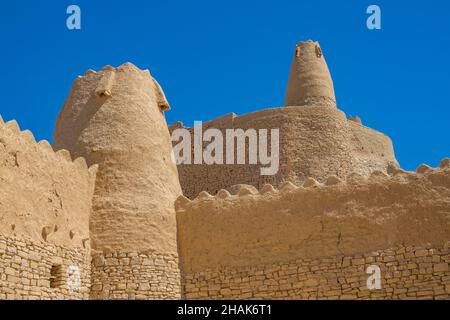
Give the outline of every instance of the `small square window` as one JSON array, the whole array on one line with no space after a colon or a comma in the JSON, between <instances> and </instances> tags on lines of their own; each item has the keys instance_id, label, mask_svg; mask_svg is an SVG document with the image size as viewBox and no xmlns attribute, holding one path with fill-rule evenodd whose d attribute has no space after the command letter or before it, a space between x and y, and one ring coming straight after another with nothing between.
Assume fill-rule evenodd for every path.
<instances>
[{"instance_id":1,"label":"small square window","mask_svg":"<svg viewBox=\"0 0 450 320\"><path fill-rule=\"evenodd\" d=\"M53 288L61 288L65 283L63 268L63 266L61 265L54 265L51 267L50 274L50 287Z\"/></svg>"}]
</instances>

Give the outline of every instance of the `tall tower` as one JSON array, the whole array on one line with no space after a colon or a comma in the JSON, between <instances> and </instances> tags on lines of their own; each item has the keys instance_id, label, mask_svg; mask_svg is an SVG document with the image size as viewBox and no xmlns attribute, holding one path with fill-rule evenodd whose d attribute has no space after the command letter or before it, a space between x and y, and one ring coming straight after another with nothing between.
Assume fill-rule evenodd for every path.
<instances>
[{"instance_id":1,"label":"tall tower","mask_svg":"<svg viewBox=\"0 0 450 320\"><path fill-rule=\"evenodd\" d=\"M93 253L91 297L95 299L160 299L181 298L180 275L178 264L174 202L181 192L176 165L172 160L172 146L164 113L169 107L161 88L148 71L143 71L128 63L116 68L108 66L99 72L90 70L76 80L69 96L58 117L54 134L54 149L69 149L75 157L84 156L89 164L99 164L90 223L91 240Z\"/></svg>"},{"instance_id":2,"label":"tall tower","mask_svg":"<svg viewBox=\"0 0 450 320\"><path fill-rule=\"evenodd\" d=\"M285 101L285 106L325 105L336 107L336 101L333 83L329 70L320 46L318 42L309 41L301 42L296 46L295 54L291 68Z\"/></svg>"}]
</instances>

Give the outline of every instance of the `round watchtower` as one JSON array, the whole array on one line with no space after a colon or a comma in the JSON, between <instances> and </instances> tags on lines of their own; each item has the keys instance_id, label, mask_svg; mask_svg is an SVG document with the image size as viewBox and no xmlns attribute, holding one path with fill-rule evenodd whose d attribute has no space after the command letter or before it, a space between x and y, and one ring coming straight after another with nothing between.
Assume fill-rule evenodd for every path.
<instances>
[{"instance_id":1,"label":"round watchtower","mask_svg":"<svg viewBox=\"0 0 450 320\"><path fill-rule=\"evenodd\" d=\"M322 105L336 107L336 101L333 83L329 70L319 43L310 40L305 42L301 42L297 44L290 73L285 101L285 106L293 106Z\"/></svg>"},{"instance_id":2,"label":"round watchtower","mask_svg":"<svg viewBox=\"0 0 450 320\"><path fill-rule=\"evenodd\" d=\"M116 68L106 67L100 72L90 71L76 80L69 96L58 118L54 135L54 149L69 149L75 157L84 156L89 164L98 164L99 168L93 201L93 210L90 222L92 248L94 252L92 270L92 297L96 299L163 299L180 297L180 280L178 266L174 202L181 193L177 169L171 158L172 150L170 137L164 114L169 107L161 88L148 71L143 71L128 63Z\"/></svg>"}]
</instances>

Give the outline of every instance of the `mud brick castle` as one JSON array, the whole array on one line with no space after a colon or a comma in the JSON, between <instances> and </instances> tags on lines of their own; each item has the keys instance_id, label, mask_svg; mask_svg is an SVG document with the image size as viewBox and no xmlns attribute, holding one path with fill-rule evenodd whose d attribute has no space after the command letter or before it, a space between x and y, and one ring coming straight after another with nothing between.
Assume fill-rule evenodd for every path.
<instances>
[{"instance_id":1,"label":"mud brick castle","mask_svg":"<svg viewBox=\"0 0 450 320\"><path fill-rule=\"evenodd\" d=\"M46 141L36 142L31 131L21 131L16 121L0 122L0 299L450 299L450 159L444 159L436 169L423 164L414 172L402 170L396 160L392 143L389 137L362 124L360 119L348 117L337 108L332 79L319 44L309 41L299 43L295 49L284 106L239 116L232 113L203 124L206 128L227 129L280 129L279 171L271 176L260 175L260 165L202 164L175 164L173 160L171 132L184 126L180 121L167 126L164 114L170 107L160 86L147 69L143 71L129 63L116 68L108 66L97 72L90 70L76 79L56 122L52 146ZM374 289L367 286L370 265L380 269L381 286Z\"/></svg>"}]
</instances>

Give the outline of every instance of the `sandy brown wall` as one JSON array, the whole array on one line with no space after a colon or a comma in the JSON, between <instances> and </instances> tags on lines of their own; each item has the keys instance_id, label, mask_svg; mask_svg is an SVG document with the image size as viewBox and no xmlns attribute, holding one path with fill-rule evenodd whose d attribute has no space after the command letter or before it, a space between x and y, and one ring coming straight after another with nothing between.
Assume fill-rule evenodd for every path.
<instances>
[{"instance_id":1,"label":"sandy brown wall","mask_svg":"<svg viewBox=\"0 0 450 320\"><path fill-rule=\"evenodd\" d=\"M0 300L72 300L89 299L90 281L90 254L88 249L78 248L71 248L33 240L27 237L7 236L0 234Z\"/></svg>"},{"instance_id":2,"label":"sandy brown wall","mask_svg":"<svg viewBox=\"0 0 450 320\"><path fill-rule=\"evenodd\" d=\"M429 299L450 299L450 273L449 269L450 257L449 244L437 247L398 247L351 256L338 256L315 259L301 259L276 263L235 268L227 267L185 274L183 284L185 299L339 299L351 300L362 299ZM381 288L368 288L367 283L372 273L367 273L368 268L373 265L380 267Z\"/></svg>"},{"instance_id":3,"label":"sandy brown wall","mask_svg":"<svg viewBox=\"0 0 450 320\"><path fill-rule=\"evenodd\" d=\"M173 254L158 254L151 252L129 252L122 251L103 254L94 254L92 261L92 282L91 299L98 300L154 300L181 299L181 282L178 261L178 256Z\"/></svg>"},{"instance_id":4,"label":"sandy brown wall","mask_svg":"<svg viewBox=\"0 0 450 320\"><path fill-rule=\"evenodd\" d=\"M181 192L176 166L171 160L171 141L161 104L168 104L163 99L163 94L148 70L141 70L128 62L116 68L108 66L97 72L90 70L75 80L70 93L58 117L54 133L54 147L58 150L63 148L78 156L83 156L90 165L99 164L93 200L93 212L90 222L91 237L93 250L128 251L153 249L159 252L167 252L176 253L176 227L173 202Z\"/></svg>"},{"instance_id":5,"label":"sandy brown wall","mask_svg":"<svg viewBox=\"0 0 450 320\"><path fill-rule=\"evenodd\" d=\"M65 149L55 153L47 141L36 142L30 131L21 131L15 120L4 124L0 117L0 278L0 299L88 299L90 284L90 247L89 222L96 171L96 166L88 168L83 158L73 159Z\"/></svg>"},{"instance_id":6,"label":"sandy brown wall","mask_svg":"<svg viewBox=\"0 0 450 320\"><path fill-rule=\"evenodd\" d=\"M148 70L141 70L129 62L115 68L107 65L100 71L89 70L75 81L71 91L58 117L54 134L54 149L66 148L76 155L85 157L89 164L98 164L99 168L96 180L90 224L93 257L92 280L93 286L91 298L97 299L159 299L179 297L181 292L177 259L176 221L174 201L182 193L175 164L171 158L172 147L164 113L168 105L161 88Z\"/></svg>"},{"instance_id":7,"label":"sandy brown wall","mask_svg":"<svg viewBox=\"0 0 450 320\"><path fill-rule=\"evenodd\" d=\"M386 160L391 159L395 164L395 158L393 145L390 138L382 133L372 129L353 121L348 121L348 124L353 134L352 141L354 155L360 163L365 163L367 172L370 172L381 167L385 167L387 163Z\"/></svg>"},{"instance_id":8,"label":"sandy brown wall","mask_svg":"<svg viewBox=\"0 0 450 320\"><path fill-rule=\"evenodd\" d=\"M38 242L42 241L65 246L69 248L82 247L89 247L89 222L96 171L96 167L88 168L83 158L72 159L68 151L62 150L56 153L47 141L36 142L30 131L20 131L19 127L15 121L11 121L5 124L0 120L0 233L7 235L15 235L26 236Z\"/></svg>"},{"instance_id":9,"label":"sandy brown wall","mask_svg":"<svg viewBox=\"0 0 450 320\"><path fill-rule=\"evenodd\" d=\"M375 172L367 179L353 173L345 181L333 176L326 179L326 184L320 184L309 178L301 188L285 182L278 191L267 185L255 195L251 188L241 188L239 196L231 196L224 190L215 197L203 192L194 202L181 197L177 202L180 257L185 286L197 275L202 279L201 286L212 283L221 286L221 279L236 275L237 270L256 270L254 276L258 276L268 266L295 265L294 261L316 261L324 258L345 257L357 259L367 253L386 250L399 247L416 247L439 248L450 239L450 176L449 159L442 161L441 168L432 169L424 166L415 173L398 170L392 177L380 172ZM339 266L329 266L333 272L346 272L345 270L335 271ZM412 263L420 262L408 258L404 258ZM448 262L448 257L443 257L441 261ZM185 287L185 293L192 292ZM441 280L435 282L442 284Z\"/></svg>"},{"instance_id":10,"label":"sandy brown wall","mask_svg":"<svg viewBox=\"0 0 450 320\"><path fill-rule=\"evenodd\" d=\"M353 122L347 120L345 114L340 110L326 106L306 106L302 107L288 107L263 110L240 116L232 114L211 121L204 124L204 131L210 128L217 128L223 132L227 129L280 129L280 164L278 174L271 176L263 176L260 171L261 165L207 165L183 164L178 166L179 175L184 194L191 199L195 197L202 191L207 191L214 195L218 190L238 184L250 184L260 189L267 182L277 186L284 181L291 181L298 184L303 183L307 177L313 177L319 180L323 180L330 175L336 175L342 178L352 172L358 172L365 176L376 170L387 172L388 164L396 164L395 156L393 152L392 143L389 138L373 130L361 126L356 128ZM377 145L377 152L367 152L360 149L371 150L373 144ZM171 131L179 128L181 124L177 123L170 127ZM192 134L194 129L190 128Z\"/></svg>"},{"instance_id":11,"label":"sandy brown wall","mask_svg":"<svg viewBox=\"0 0 450 320\"><path fill-rule=\"evenodd\" d=\"M336 101L333 82L319 42L307 41L305 42L299 42L296 47L290 72L285 101L285 106L301 106L313 104L326 105L332 107L336 107Z\"/></svg>"}]
</instances>

